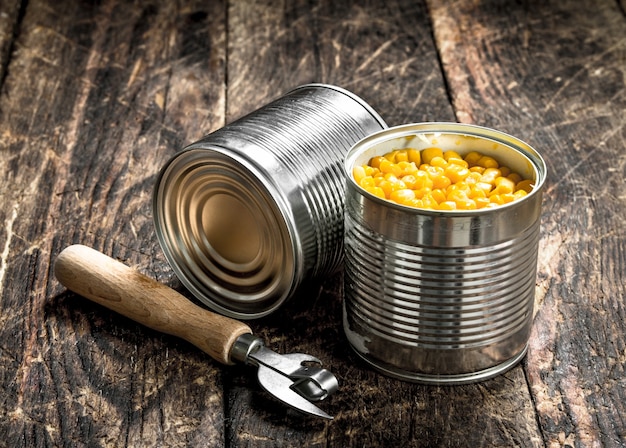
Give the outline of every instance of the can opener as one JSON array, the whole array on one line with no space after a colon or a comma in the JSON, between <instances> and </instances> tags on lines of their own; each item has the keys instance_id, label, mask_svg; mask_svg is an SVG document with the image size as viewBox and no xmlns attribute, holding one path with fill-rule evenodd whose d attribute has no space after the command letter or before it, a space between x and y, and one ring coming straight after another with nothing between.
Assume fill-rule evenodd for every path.
<instances>
[{"instance_id":1,"label":"can opener","mask_svg":"<svg viewBox=\"0 0 626 448\"><path fill-rule=\"evenodd\" d=\"M321 367L321 361L310 355L298 353L279 354L265 347L261 339L253 335L249 325L209 311L194 304L185 297L172 289L93 249L82 245L73 245L64 249L56 260L54 269L57 279L70 290L152 329L182 338L193 344L219 362L228 365L238 362L257 367L259 384L270 394L287 405L303 413L330 419L334 418L313 404L324 399L338 389L338 381L332 373Z\"/></svg>"}]
</instances>

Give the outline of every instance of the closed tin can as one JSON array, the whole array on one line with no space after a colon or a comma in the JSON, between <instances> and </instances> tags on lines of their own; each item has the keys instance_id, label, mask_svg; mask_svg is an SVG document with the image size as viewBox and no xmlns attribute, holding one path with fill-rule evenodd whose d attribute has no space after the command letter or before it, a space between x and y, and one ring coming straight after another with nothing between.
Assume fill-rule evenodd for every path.
<instances>
[{"instance_id":1,"label":"closed tin can","mask_svg":"<svg viewBox=\"0 0 626 448\"><path fill-rule=\"evenodd\" d=\"M503 372L517 363L525 354L532 325L542 194L546 173L545 162L533 148L516 138L498 131L476 126L452 123L422 123L390 128L367 137L355 145L346 157L345 168L347 175L345 236L346 258L345 276L344 329L348 340L355 351L375 368L388 375L410 381L443 384L458 384L487 379ZM371 157L404 148L424 149L428 147L437 147L464 155L471 151L479 151L496 159L528 179L534 179L533 191L521 199L496 208L472 210L434 211L399 205L372 195L357 185L352 176L353 166L367 164Z\"/></svg>"},{"instance_id":2,"label":"closed tin can","mask_svg":"<svg viewBox=\"0 0 626 448\"><path fill-rule=\"evenodd\" d=\"M311 84L297 88L267 105L206 136L174 156L162 169L156 183L153 198L153 210L157 236L167 259L184 286L197 298L214 311L239 319L259 318L272 312L293 295L304 280L320 277L336 270L343 258L343 212L345 180L342 163L349 148L363 137L387 127L381 117L361 99L346 90L331 85Z\"/></svg>"}]
</instances>

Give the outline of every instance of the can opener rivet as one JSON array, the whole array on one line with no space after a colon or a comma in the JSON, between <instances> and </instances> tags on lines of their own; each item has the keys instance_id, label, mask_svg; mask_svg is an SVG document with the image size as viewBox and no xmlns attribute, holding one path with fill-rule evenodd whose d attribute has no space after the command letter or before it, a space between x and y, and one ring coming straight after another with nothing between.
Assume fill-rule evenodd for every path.
<instances>
[{"instance_id":1,"label":"can opener rivet","mask_svg":"<svg viewBox=\"0 0 626 448\"><path fill-rule=\"evenodd\" d=\"M313 404L326 398L338 389L338 381L330 371L322 368L320 360L310 355L298 353L279 354L267 348L261 339L253 335L249 325L209 311L194 304L184 296L163 284L91 248L81 245L72 245L63 250L56 259L54 270L57 278L67 289L155 330L182 338L195 345L219 362L229 365L239 362L258 368L258 381L266 391L285 404L303 413L329 419L334 418Z\"/></svg>"}]
</instances>

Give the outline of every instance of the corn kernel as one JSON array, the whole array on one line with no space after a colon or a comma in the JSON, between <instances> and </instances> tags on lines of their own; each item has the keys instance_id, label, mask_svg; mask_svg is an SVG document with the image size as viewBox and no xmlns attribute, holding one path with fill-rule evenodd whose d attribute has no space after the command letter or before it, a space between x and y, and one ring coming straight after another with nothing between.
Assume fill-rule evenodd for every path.
<instances>
[{"instance_id":1,"label":"corn kernel","mask_svg":"<svg viewBox=\"0 0 626 448\"><path fill-rule=\"evenodd\" d=\"M444 158L439 156L436 156L431 159L430 164L431 166L442 167L440 168L445 168L448 164Z\"/></svg>"},{"instance_id":2,"label":"corn kernel","mask_svg":"<svg viewBox=\"0 0 626 448\"><path fill-rule=\"evenodd\" d=\"M405 184L407 188L414 190L416 189L417 183L418 181L415 175L411 174L407 174L409 175L404 175L401 179L404 184Z\"/></svg>"},{"instance_id":3,"label":"corn kernel","mask_svg":"<svg viewBox=\"0 0 626 448\"><path fill-rule=\"evenodd\" d=\"M481 158L483 156L479 152L473 151L465 155L464 160L468 163L469 167L477 166L478 162Z\"/></svg>"},{"instance_id":4,"label":"corn kernel","mask_svg":"<svg viewBox=\"0 0 626 448\"><path fill-rule=\"evenodd\" d=\"M438 207L438 203L429 195L425 195L422 199L423 207L427 209L434 209Z\"/></svg>"},{"instance_id":5,"label":"corn kernel","mask_svg":"<svg viewBox=\"0 0 626 448\"><path fill-rule=\"evenodd\" d=\"M398 150L395 150L385 154L383 157L389 161L393 163L396 163L396 155L398 152Z\"/></svg>"},{"instance_id":6,"label":"corn kernel","mask_svg":"<svg viewBox=\"0 0 626 448\"><path fill-rule=\"evenodd\" d=\"M366 189L376 187L376 181L373 177L369 176L365 176L360 180L359 184L362 188Z\"/></svg>"},{"instance_id":7,"label":"corn kernel","mask_svg":"<svg viewBox=\"0 0 626 448\"><path fill-rule=\"evenodd\" d=\"M513 202L515 199L515 197L513 193L503 193L501 196L503 201L505 204L508 203Z\"/></svg>"},{"instance_id":8,"label":"corn kernel","mask_svg":"<svg viewBox=\"0 0 626 448\"><path fill-rule=\"evenodd\" d=\"M376 168L374 168L368 165L364 165L363 167L365 172L365 175L374 177L380 173L380 170Z\"/></svg>"},{"instance_id":9,"label":"corn kernel","mask_svg":"<svg viewBox=\"0 0 626 448\"><path fill-rule=\"evenodd\" d=\"M476 183L481 181L482 175L479 173L470 171L468 175L465 179L465 182L469 184L470 185L475 185Z\"/></svg>"},{"instance_id":10,"label":"corn kernel","mask_svg":"<svg viewBox=\"0 0 626 448\"><path fill-rule=\"evenodd\" d=\"M420 189L426 187L432 188L432 181L429 176L426 172L422 170L418 170L414 175L416 180L415 187L416 189Z\"/></svg>"},{"instance_id":11,"label":"corn kernel","mask_svg":"<svg viewBox=\"0 0 626 448\"><path fill-rule=\"evenodd\" d=\"M443 151L439 148L432 147L430 148L423 149L421 155L421 159L422 163L429 164L434 157L443 157Z\"/></svg>"},{"instance_id":12,"label":"corn kernel","mask_svg":"<svg viewBox=\"0 0 626 448\"><path fill-rule=\"evenodd\" d=\"M420 168L421 169L427 173L431 179L440 176L444 174L444 169L441 167L433 166L426 164L422 164Z\"/></svg>"},{"instance_id":13,"label":"corn kernel","mask_svg":"<svg viewBox=\"0 0 626 448\"><path fill-rule=\"evenodd\" d=\"M408 160L418 166L421 164L421 152L417 150L412 148L407 150L408 156Z\"/></svg>"},{"instance_id":14,"label":"corn kernel","mask_svg":"<svg viewBox=\"0 0 626 448\"><path fill-rule=\"evenodd\" d=\"M493 184L496 178L501 177L501 172L498 168L486 168L482 175L481 182L485 182L488 183Z\"/></svg>"},{"instance_id":15,"label":"corn kernel","mask_svg":"<svg viewBox=\"0 0 626 448\"><path fill-rule=\"evenodd\" d=\"M490 183L481 181L476 183L475 186L477 189L481 190L487 195L490 193L493 187L494 186Z\"/></svg>"},{"instance_id":16,"label":"corn kernel","mask_svg":"<svg viewBox=\"0 0 626 448\"><path fill-rule=\"evenodd\" d=\"M470 185L464 182L460 181L450 185L446 190L447 194L448 193L459 191L464 194L466 195L469 193L470 189Z\"/></svg>"},{"instance_id":17,"label":"corn kernel","mask_svg":"<svg viewBox=\"0 0 626 448\"><path fill-rule=\"evenodd\" d=\"M366 171L365 167L361 166L355 166L353 169L353 177L357 184L360 184L362 179L366 177Z\"/></svg>"},{"instance_id":18,"label":"corn kernel","mask_svg":"<svg viewBox=\"0 0 626 448\"><path fill-rule=\"evenodd\" d=\"M477 205L475 201L469 198L459 198L459 199L455 201L455 202L457 209L464 210L472 210L477 209Z\"/></svg>"},{"instance_id":19,"label":"corn kernel","mask_svg":"<svg viewBox=\"0 0 626 448\"><path fill-rule=\"evenodd\" d=\"M517 173L513 172L514 173L511 173L507 176L506 177L513 181L516 184L522 181L523 180L521 176Z\"/></svg>"},{"instance_id":20,"label":"corn kernel","mask_svg":"<svg viewBox=\"0 0 626 448\"><path fill-rule=\"evenodd\" d=\"M432 190L430 187L425 187L420 189L414 190L416 195L416 198L421 199L431 194Z\"/></svg>"},{"instance_id":21,"label":"corn kernel","mask_svg":"<svg viewBox=\"0 0 626 448\"><path fill-rule=\"evenodd\" d=\"M469 165L465 160L461 159L454 158L450 158L447 162L452 165L457 165L461 166L465 168L469 168Z\"/></svg>"},{"instance_id":22,"label":"corn kernel","mask_svg":"<svg viewBox=\"0 0 626 448\"><path fill-rule=\"evenodd\" d=\"M448 162L450 162L450 159L454 159L463 160L463 158L456 152L452 150L448 150L443 153L443 158Z\"/></svg>"},{"instance_id":23,"label":"corn kernel","mask_svg":"<svg viewBox=\"0 0 626 448\"><path fill-rule=\"evenodd\" d=\"M408 162L408 155L406 150L398 150L395 156L395 162L398 163L404 162Z\"/></svg>"},{"instance_id":24,"label":"corn kernel","mask_svg":"<svg viewBox=\"0 0 626 448\"><path fill-rule=\"evenodd\" d=\"M401 189L399 185L395 182L385 179L383 179L378 185L384 192L386 198L389 199L391 195L392 192L396 190Z\"/></svg>"},{"instance_id":25,"label":"corn kernel","mask_svg":"<svg viewBox=\"0 0 626 448\"><path fill-rule=\"evenodd\" d=\"M441 189L435 189L430 193L432 198L439 203L446 201L446 193Z\"/></svg>"},{"instance_id":26,"label":"corn kernel","mask_svg":"<svg viewBox=\"0 0 626 448\"><path fill-rule=\"evenodd\" d=\"M513 193L515 199L520 199L528 194L525 190L518 190Z\"/></svg>"},{"instance_id":27,"label":"corn kernel","mask_svg":"<svg viewBox=\"0 0 626 448\"><path fill-rule=\"evenodd\" d=\"M475 200L478 199L487 198L487 193L483 190L475 186L471 186L473 187L470 187L470 192L468 193L468 197Z\"/></svg>"},{"instance_id":28,"label":"corn kernel","mask_svg":"<svg viewBox=\"0 0 626 448\"><path fill-rule=\"evenodd\" d=\"M450 178L443 174L440 174L442 175L432 177L432 188L437 189L445 189L452 184L452 182Z\"/></svg>"},{"instance_id":29,"label":"corn kernel","mask_svg":"<svg viewBox=\"0 0 626 448\"><path fill-rule=\"evenodd\" d=\"M366 190L367 191L372 194L383 199L387 199L386 198L384 191L379 187L373 187L369 188L365 188Z\"/></svg>"},{"instance_id":30,"label":"corn kernel","mask_svg":"<svg viewBox=\"0 0 626 448\"><path fill-rule=\"evenodd\" d=\"M506 177L510 175L512 171L511 170L509 167L503 166L499 166L499 167L501 171L501 175L504 177Z\"/></svg>"},{"instance_id":31,"label":"corn kernel","mask_svg":"<svg viewBox=\"0 0 626 448\"><path fill-rule=\"evenodd\" d=\"M445 201L441 203L439 203L437 209L440 210L456 210L457 207L455 202L453 201Z\"/></svg>"},{"instance_id":32,"label":"corn kernel","mask_svg":"<svg viewBox=\"0 0 626 448\"><path fill-rule=\"evenodd\" d=\"M406 161L402 161L397 164L400 169L402 175L412 174L418 171L417 167L414 163Z\"/></svg>"},{"instance_id":33,"label":"corn kernel","mask_svg":"<svg viewBox=\"0 0 626 448\"><path fill-rule=\"evenodd\" d=\"M515 183L509 179L505 177L499 177L494 180L495 187L494 191L496 191L500 194L507 193L513 193L515 190Z\"/></svg>"},{"instance_id":34,"label":"corn kernel","mask_svg":"<svg viewBox=\"0 0 626 448\"><path fill-rule=\"evenodd\" d=\"M499 163L493 158L489 156L483 156L478 160L477 164L485 168L497 168L499 167Z\"/></svg>"},{"instance_id":35,"label":"corn kernel","mask_svg":"<svg viewBox=\"0 0 626 448\"><path fill-rule=\"evenodd\" d=\"M378 169L383 173L387 173L392 171L393 163L388 160L387 158L383 158L383 159L379 161Z\"/></svg>"},{"instance_id":36,"label":"corn kernel","mask_svg":"<svg viewBox=\"0 0 626 448\"><path fill-rule=\"evenodd\" d=\"M490 203L493 203L498 205L502 205L504 204L504 200L502 197L502 195L494 194L489 196Z\"/></svg>"},{"instance_id":37,"label":"corn kernel","mask_svg":"<svg viewBox=\"0 0 626 448\"><path fill-rule=\"evenodd\" d=\"M469 199L469 198L466 192L462 190L452 190L447 193L446 201L460 202L463 202Z\"/></svg>"},{"instance_id":38,"label":"corn kernel","mask_svg":"<svg viewBox=\"0 0 626 448\"><path fill-rule=\"evenodd\" d=\"M403 204L411 200L415 199L415 193L413 190L404 188L406 189L400 189L393 191L390 195L389 199L400 204Z\"/></svg>"},{"instance_id":39,"label":"corn kernel","mask_svg":"<svg viewBox=\"0 0 626 448\"><path fill-rule=\"evenodd\" d=\"M380 163L383 159L383 157L381 156L374 156L376 157L372 157L369 162L368 165L374 168L378 168L380 167Z\"/></svg>"},{"instance_id":40,"label":"corn kernel","mask_svg":"<svg viewBox=\"0 0 626 448\"><path fill-rule=\"evenodd\" d=\"M522 180L516 184L516 190L523 190L527 192L525 193L529 193L531 192L534 185L534 182L530 180Z\"/></svg>"},{"instance_id":41,"label":"corn kernel","mask_svg":"<svg viewBox=\"0 0 626 448\"><path fill-rule=\"evenodd\" d=\"M452 183L455 183L463 181L468 177L470 173L469 169L466 168L459 165L449 164L444 171L445 176L449 178Z\"/></svg>"},{"instance_id":42,"label":"corn kernel","mask_svg":"<svg viewBox=\"0 0 626 448\"><path fill-rule=\"evenodd\" d=\"M379 169L383 174L392 173L397 177L401 175L401 168L396 164L391 162L387 159L385 157L380 163Z\"/></svg>"}]
</instances>

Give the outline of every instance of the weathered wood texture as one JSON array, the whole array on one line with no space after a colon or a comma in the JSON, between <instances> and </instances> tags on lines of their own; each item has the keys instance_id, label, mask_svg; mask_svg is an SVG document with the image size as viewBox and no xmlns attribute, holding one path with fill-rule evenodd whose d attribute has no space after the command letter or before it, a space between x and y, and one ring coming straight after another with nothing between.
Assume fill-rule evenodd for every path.
<instances>
[{"instance_id":1,"label":"weathered wood texture","mask_svg":"<svg viewBox=\"0 0 626 448\"><path fill-rule=\"evenodd\" d=\"M514 5L491 1L479 2L457 2L453 5L432 4L431 10L437 42L458 119L499 128L522 137L543 153L551 176L546 191L536 305L537 315L526 365L526 372L544 439L550 445L568 444L618 446L626 441L625 407L626 365L625 283L626 155L624 144L626 117L626 22L624 13L616 2L580 2L572 1Z\"/></svg>"},{"instance_id":2,"label":"weathered wood texture","mask_svg":"<svg viewBox=\"0 0 626 448\"><path fill-rule=\"evenodd\" d=\"M624 302L626 251L625 122L626 21L623 4L616 1L449 1L188 2L106 0L94 2L0 0L0 223L0 442L12 447L53 446L616 446L626 443L625 401L626 331ZM391 125L419 121L463 121L497 128L522 138L544 154L550 173L545 196L534 331L526 361L505 374L474 386L438 387L404 383L377 374L358 360L345 343L341 327L341 273L309 288L271 317L250 323L275 351L314 353L340 378L341 391L320 406L337 417L331 423L302 417L267 398L248 367L223 367L184 342L153 332L65 291L52 276L51 263L64 246L78 242L95 247L178 289L179 285L158 248L151 219L151 193L157 171L179 148L296 86L310 81L338 84L365 98Z\"/></svg>"},{"instance_id":3,"label":"weathered wood texture","mask_svg":"<svg viewBox=\"0 0 626 448\"><path fill-rule=\"evenodd\" d=\"M54 256L67 244L82 241L117 257L168 283L173 278L158 249L151 220L150 196L155 175L168 157L186 142L224 124L225 7L220 5L141 2L141 7L114 1L91 3L29 1L18 29L0 98L2 197L0 247L2 251L1 379L1 433L8 446L142 446L223 443L222 371L191 347L168 340L63 293L49 269Z\"/></svg>"}]
</instances>

